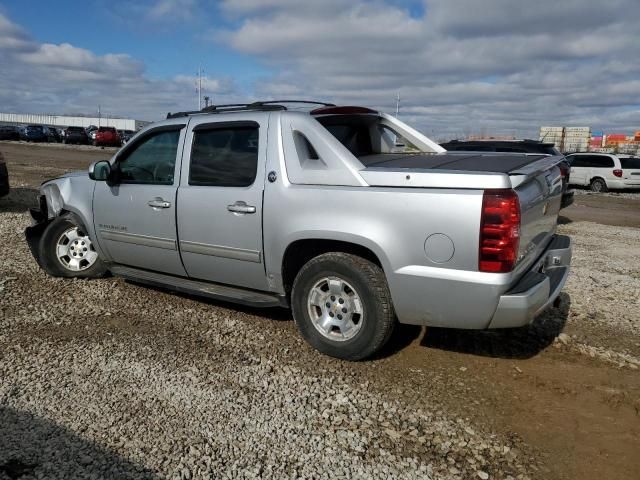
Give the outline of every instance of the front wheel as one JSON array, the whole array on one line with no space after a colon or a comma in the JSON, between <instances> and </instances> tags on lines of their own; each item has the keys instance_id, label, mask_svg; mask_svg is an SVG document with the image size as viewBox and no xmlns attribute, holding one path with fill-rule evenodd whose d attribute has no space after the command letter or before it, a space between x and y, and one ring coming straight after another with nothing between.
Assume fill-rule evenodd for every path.
<instances>
[{"instance_id":1,"label":"front wheel","mask_svg":"<svg viewBox=\"0 0 640 480\"><path fill-rule=\"evenodd\" d=\"M40 241L39 254L41 264L45 271L53 276L71 278L75 277L86 278L95 278L103 276L107 271L84 227L76 223L74 219L65 216L57 218L47 226Z\"/></svg>"},{"instance_id":2,"label":"front wheel","mask_svg":"<svg viewBox=\"0 0 640 480\"><path fill-rule=\"evenodd\" d=\"M303 338L320 352L336 358L355 361L364 359L373 355L386 343L392 333L395 322L395 315L388 286L382 269L374 263L361 257L341 252L331 252L316 257L303 266L295 279L292 292L292 307L294 319Z\"/></svg>"}]
</instances>

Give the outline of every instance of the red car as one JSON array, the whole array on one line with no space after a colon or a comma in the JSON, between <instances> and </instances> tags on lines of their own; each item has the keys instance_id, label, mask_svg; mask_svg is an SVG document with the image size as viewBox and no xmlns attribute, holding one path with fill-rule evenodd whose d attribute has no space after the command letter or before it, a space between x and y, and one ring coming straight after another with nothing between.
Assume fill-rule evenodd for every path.
<instances>
[{"instance_id":1,"label":"red car","mask_svg":"<svg viewBox=\"0 0 640 480\"><path fill-rule=\"evenodd\" d=\"M93 146L114 146L121 147L121 140L119 135L114 127L99 127L95 135L93 142Z\"/></svg>"}]
</instances>

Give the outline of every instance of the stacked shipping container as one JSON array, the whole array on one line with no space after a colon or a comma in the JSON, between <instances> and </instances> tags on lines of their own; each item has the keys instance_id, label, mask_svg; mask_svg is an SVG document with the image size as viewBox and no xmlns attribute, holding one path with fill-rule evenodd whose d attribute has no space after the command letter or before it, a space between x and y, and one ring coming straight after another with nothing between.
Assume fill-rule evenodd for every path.
<instances>
[{"instance_id":1,"label":"stacked shipping container","mask_svg":"<svg viewBox=\"0 0 640 480\"><path fill-rule=\"evenodd\" d=\"M540 141L547 143L553 143L557 148L561 150L562 146L564 131L564 127L544 127L544 126L540 128Z\"/></svg>"},{"instance_id":2,"label":"stacked shipping container","mask_svg":"<svg viewBox=\"0 0 640 480\"><path fill-rule=\"evenodd\" d=\"M591 131L590 127L567 127L564 131L564 135L563 152L587 152L591 138Z\"/></svg>"},{"instance_id":3,"label":"stacked shipping container","mask_svg":"<svg viewBox=\"0 0 640 480\"><path fill-rule=\"evenodd\" d=\"M591 140L591 132L590 127L540 127L540 140L544 142L552 143L563 152L583 152L588 151Z\"/></svg>"}]
</instances>

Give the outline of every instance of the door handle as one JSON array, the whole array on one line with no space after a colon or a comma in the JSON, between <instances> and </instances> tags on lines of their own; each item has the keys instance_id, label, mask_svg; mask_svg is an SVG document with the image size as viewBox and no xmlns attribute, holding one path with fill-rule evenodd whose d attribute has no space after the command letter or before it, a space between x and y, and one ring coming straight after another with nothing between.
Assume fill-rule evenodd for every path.
<instances>
[{"instance_id":1,"label":"door handle","mask_svg":"<svg viewBox=\"0 0 640 480\"><path fill-rule=\"evenodd\" d=\"M256 206L247 205L245 201L238 201L233 204L227 206L227 210L234 213L245 214L252 214L256 212Z\"/></svg>"},{"instance_id":2,"label":"door handle","mask_svg":"<svg viewBox=\"0 0 640 480\"><path fill-rule=\"evenodd\" d=\"M157 197L155 199L148 201L148 205L153 208L160 208L164 209L169 208L171 207L171 203L162 199L163 198Z\"/></svg>"}]
</instances>

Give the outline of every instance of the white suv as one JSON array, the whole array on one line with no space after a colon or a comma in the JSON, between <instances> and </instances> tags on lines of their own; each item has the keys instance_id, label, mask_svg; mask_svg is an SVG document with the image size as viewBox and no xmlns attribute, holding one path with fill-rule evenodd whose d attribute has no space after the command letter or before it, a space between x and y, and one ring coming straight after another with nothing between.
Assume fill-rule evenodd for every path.
<instances>
[{"instance_id":1,"label":"white suv","mask_svg":"<svg viewBox=\"0 0 640 480\"><path fill-rule=\"evenodd\" d=\"M640 189L640 158L626 155L620 155L593 153L577 153L566 156L571 166L570 185L589 186L593 192L605 192L609 189Z\"/></svg>"}]
</instances>

